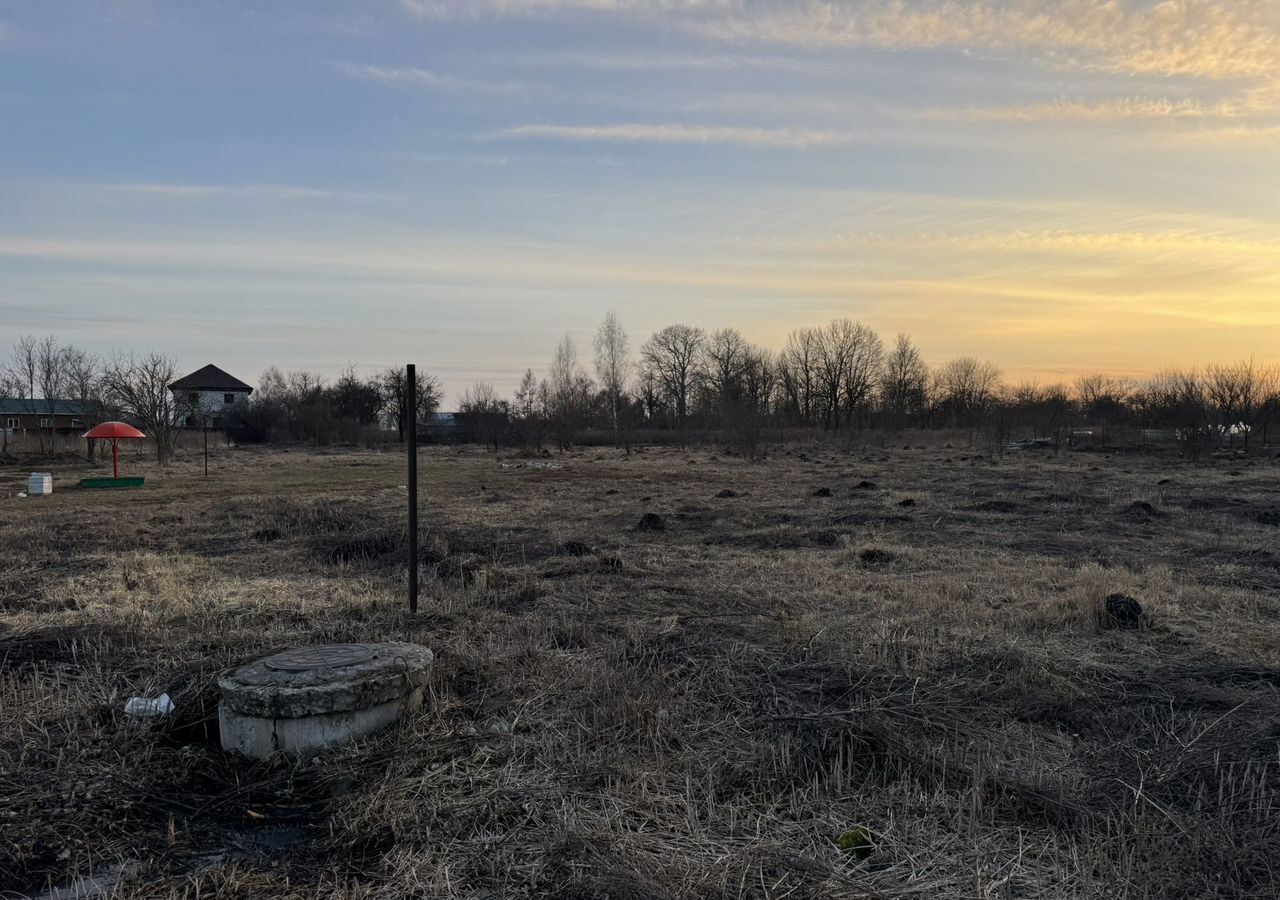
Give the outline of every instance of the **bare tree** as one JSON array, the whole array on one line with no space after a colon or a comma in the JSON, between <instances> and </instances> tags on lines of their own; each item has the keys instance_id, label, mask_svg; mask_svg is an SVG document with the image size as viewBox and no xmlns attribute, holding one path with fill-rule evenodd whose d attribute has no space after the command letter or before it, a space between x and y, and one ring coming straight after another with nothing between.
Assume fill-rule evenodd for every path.
<instances>
[{"instance_id":1,"label":"bare tree","mask_svg":"<svg viewBox=\"0 0 1280 900\"><path fill-rule=\"evenodd\" d=\"M538 379L530 367L525 373L515 394L515 415L525 419L533 419L539 412L539 402Z\"/></svg>"},{"instance_id":2,"label":"bare tree","mask_svg":"<svg viewBox=\"0 0 1280 900\"><path fill-rule=\"evenodd\" d=\"M922 415L927 406L929 371L919 350L906 334L898 334L892 349L886 355L881 378L881 402L893 428L902 429L910 419Z\"/></svg>"},{"instance_id":3,"label":"bare tree","mask_svg":"<svg viewBox=\"0 0 1280 900\"><path fill-rule=\"evenodd\" d=\"M521 440L526 447L541 448L544 440L546 413L545 405L546 393L532 369L528 368L525 373L515 393L513 415Z\"/></svg>"},{"instance_id":4,"label":"bare tree","mask_svg":"<svg viewBox=\"0 0 1280 900\"><path fill-rule=\"evenodd\" d=\"M595 368L600 384L606 395L612 427L615 433L619 432L621 407L633 366L629 356L630 348L628 338L615 312L611 310L607 313L594 338Z\"/></svg>"},{"instance_id":5,"label":"bare tree","mask_svg":"<svg viewBox=\"0 0 1280 900\"><path fill-rule=\"evenodd\" d=\"M8 366L0 367L0 397L12 397L20 399L20 395L23 391L23 385L10 370ZM9 430L6 422L0 422L0 453L7 454L9 442Z\"/></svg>"},{"instance_id":6,"label":"bare tree","mask_svg":"<svg viewBox=\"0 0 1280 900\"><path fill-rule=\"evenodd\" d=\"M739 413L738 406L743 394L743 381L752 348L740 332L734 328L724 328L711 333L704 347L702 364L703 370L703 379L711 400L722 417L730 418Z\"/></svg>"},{"instance_id":7,"label":"bare tree","mask_svg":"<svg viewBox=\"0 0 1280 900\"><path fill-rule=\"evenodd\" d=\"M97 357L73 346L68 346L63 350L65 374L69 398L74 400L79 404L85 426L89 428L101 420L105 412L101 394L101 362ZM94 458L94 441L89 440L87 451L88 459L92 462Z\"/></svg>"},{"instance_id":8,"label":"bare tree","mask_svg":"<svg viewBox=\"0 0 1280 900\"><path fill-rule=\"evenodd\" d=\"M394 366L384 370L378 378L383 410L388 418L395 423L397 438L402 443L405 439L409 420L407 374L406 369L401 366ZM419 384L423 379L419 379Z\"/></svg>"},{"instance_id":9,"label":"bare tree","mask_svg":"<svg viewBox=\"0 0 1280 900\"><path fill-rule=\"evenodd\" d=\"M144 355L115 356L105 366L102 381L106 398L120 408L123 415L137 424L156 444L158 463L166 466L171 458L180 429L179 410L168 387L177 377L176 363L170 358L155 351Z\"/></svg>"},{"instance_id":10,"label":"bare tree","mask_svg":"<svg viewBox=\"0 0 1280 900\"><path fill-rule=\"evenodd\" d=\"M1072 410L1071 395L1064 384L1055 384L1044 387L1033 381L1020 383L1008 389L1005 399L1009 412L1014 418L1016 424L1031 424L1034 437L1047 437L1053 439L1055 448L1060 449L1064 430Z\"/></svg>"},{"instance_id":11,"label":"bare tree","mask_svg":"<svg viewBox=\"0 0 1280 900\"><path fill-rule=\"evenodd\" d=\"M742 389L745 403L749 405L757 416L767 416L773 411L774 403L780 383L777 357L769 350L753 345L748 348L742 372Z\"/></svg>"},{"instance_id":12,"label":"bare tree","mask_svg":"<svg viewBox=\"0 0 1280 900\"><path fill-rule=\"evenodd\" d=\"M571 336L566 334L556 349L551 362L547 379L547 415L555 431L560 449L565 450L571 447L575 436L585 423L591 407L593 385L579 362L576 346Z\"/></svg>"},{"instance_id":13,"label":"bare tree","mask_svg":"<svg viewBox=\"0 0 1280 900\"><path fill-rule=\"evenodd\" d=\"M403 366L385 369L378 380L381 396L382 408L390 419L395 421L399 440L404 441L409 418L407 379L407 372ZM443 398L443 390L437 378L419 370L416 383L417 414L418 420L429 419L438 409Z\"/></svg>"},{"instance_id":14,"label":"bare tree","mask_svg":"<svg viewBox=\"0 0 1280 900\"><path fill-rule=\"evenodd\" d=\"M846 426L854 423L866 409L878 387L883 365L884 353L883 343L875 332L861 323L853 323L853 328L845 330L849 347L849 362L841 395Z\"/></svg>"},{"instance_id":15,"label":"bare tree","mask_svg":"<svg viewBox=\"0 0 1280 900\"><path fill-rule=\"evenodd\" d=\"M47 419L50 424L47 432L43 425L38 432L42 449L45 448L46 434L52 435L58 408L58 402L68 391L67 377L64 352L54 337L50 335L38 341L35 346L36 358L36 381L41 397L38 407L44 414L42 419Z\"/></svg>"},{"instance_id":16,"label":"bare tree","mask_svg":"<svg viewBox=\"0 0 1280 900\"><path fill-rule=\"evenodd\" d=\"M861 323L845 318L832 321L818 333L816 366L824 423L830 428L838 428L842 422L849 424L858 410L870 397L876 385L883 356L883 346L878 336L869 328Z\"/></svg>"},{"instance_id":17,"label":"bare tree","mask_svg":"<svg viewBox=\"0 0 1280 900\"><path fill-rule=\"evenodd\" d=\"M1260 445L1264 448L1268 445L1269 439L1268 429L1271 424L1280 420L1280 369L1274 367L1271 371L1271 380L1272 384L1269 395L1260 408L1259 420L1258 424L1261 428Z\"/></svg>"},{"instance_id":18,"label":"bare tree","mask_svg":"<svg viewBox=\"0 0 1280 900\"><path fill-rule=\"evenodd\" d=\"M68 397L80 403L87 423L93 424L101 413L96 407L101 406L100 382L102 363L97 357L75 346L68 346L63 349L65 378Z\"/></svg>"},{"instance_id":19,"label":"bare tree","mask_svg":"<svg viewBox=\"0 0 1280 900\"><path fill-rule=\"evenodd\" d=\"M647 365L642 365L639 372L638 391L638 397L644 419L651 423L655 423L666 411L664 392L656 372Z\"/></svg>"},{"instance_id":20,"label":"bare tree","mask_svg":"<svg viewBox=\"0 0 1280 900\"><path fill-rule=\"evenodd\" d=\"M961 357L945 363L934 373L932 390L936 402L954 417L957 424L972 424L986 413L996 398L1002 374L998 366L990 362L980 361L972 357Z\"/></svg>"},{"instance_id":21,"label":"bare tree","mask_svg":"<svg viewBox=\"0 0 1280 900\"><path fill-rule=\"evenodd\" d=\"M18 398L23 392L23 383L12 373L7 365L0 367L0 396Z\"/></svg>"},{"instance_id":22,"label":"bare tree","mask_svg":"<svg viewBox=\"0 0 1280 900\"><path fill-rule=\"evenodd\" d=\"M1182 442L1188 457L1197 458L1204 449L1213 429L1205 387L1201 376L1194 369L1184 370L1171 369L1160 372L1135 392L1134 402L1145 422L1150 425L1173 428Z\"/></svg>"},{"instance_id":23,"label":"bare tree","mask_svg":"<svg viewBox=\"0 0 1280 900\"><path fill-rule=\"evenodd\" d=\"M1253 358L1234 364L1216 364L1206 368L1203 380L1205 396L1219 435L1226 437L1239 432L1247 449L1250 436L1262 421L1270 400L1276 389L1277 375L1275 370L1257 363Z\"/></svg>"},{"instance_id":24,"label":"bare tree","mask_svg":"<svg viewBox=\"0 0 1280 900\"><path fill-rule=\"evenodd\" d=\"M1082 415L1090 422L1106 425L1124 419L1129 410L1128 403L1135 387L1127 380L1099 374L1079 376L1075 381L1074 390Z\"/></svg>"},{"instance_id":25,"label":"bare tree","mask_svg":"<svg viewBox=\"0 0 1280 900\"><path fill-rule=\"evenodd\" d=\"M21 398L30 400L35 398L40 341L32 335L23 335L14 342L10 361L7 367L10 383L15 386Z\"/></svg>"},{"instance_id":26,"label":"bare tree","mask_svg":"<svg viewBox=\"0 0 1280 900\"><path fill-rule=\"evenodd\" d=\"M737 398L730 412L730 424L737 429L741 449L745 455L753 457L758 456L761 433L771 413L778 384L777 363L773 353L763 348L747 344L738 378Z\"/></svg>"},{"instance_id":27,"label":"bare tree","mask_svg":"<svg viewBox=\"0 0 1280 900\"><path fill-rule=\"evenodd\" d=\"M786 405L793 419L807 425L812 423L817 390L817 364L819 337L818 329L802 328L790 334L779 359L778 374Z\"/></svg>"},{"instance_id":28,"label":"bare tree","mask_svg":"<svg viewBox=\"0 0 1280 900\"><path fill-rule=\"evenodd\" d=\"M495 451L499 448L504 434L510 421L510 408L507 402L499 398L493 386L487 383L478 383L465 390L459 401L459 413L463 426L469 433L471 440L492 445Z\"/></svg>"},{"instance_id":29,"label":"bare tree","mask_svg":"<svg viewBox=\"0 0 1280 900\"><path fill-rule=\"evenodd\" d=\"M655 382L660 386L666 404L674 411L677 425L683 428L687 422L690 396L694 386L699 355L706 342L706 334L702 329L681 324L669 326L654 334L642 347L641 354L645 365Z\"/></svg>"}]
</instances>

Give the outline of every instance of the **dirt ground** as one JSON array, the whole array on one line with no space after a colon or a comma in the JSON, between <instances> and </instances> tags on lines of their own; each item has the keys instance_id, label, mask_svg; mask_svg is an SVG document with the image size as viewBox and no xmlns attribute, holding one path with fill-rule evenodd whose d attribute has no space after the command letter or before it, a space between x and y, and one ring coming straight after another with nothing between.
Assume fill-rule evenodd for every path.
<instances>
[{"instance_id":1,"label":"dirt ground","mask_svg":"<svg viewBox=\"0 0 1280 900\"><path fill-rule=\"evenodd\" d=\"M147 487L133 492L74 490L86 465L53 465L53 497L17 499L29 467L0 469L0 895L155 897L963 898L1274 897L1280 893L1280 460L1205 462L1100 454L991 458L960 449L842 449L811 445L751 462L713 450L587 451L534 461L469 448L424 452L423 606L415 617L405 611L405 472L401 456L373 452L217 451L207 481L194 455L163 471L126 455L126 473L146 473ZM248 763L217 750L216 676L234 666L297 644L411 639L437 653L424 710L388 733L311 758ZM125 717L126 699L168 691L178 708L160 725ZM1106 598L1120 592L1142 604L1137 628L1106 614Z\"/></svg>"}]
</instances>

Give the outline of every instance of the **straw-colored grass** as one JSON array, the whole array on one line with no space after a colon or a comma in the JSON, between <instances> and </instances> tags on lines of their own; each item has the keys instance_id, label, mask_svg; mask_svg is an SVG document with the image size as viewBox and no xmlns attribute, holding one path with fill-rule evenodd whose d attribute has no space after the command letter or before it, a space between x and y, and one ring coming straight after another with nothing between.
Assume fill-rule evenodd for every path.
<instances>
[{"instance_id":1,"label":"straw-colored grass","mask_svg":"<svg viewBox=\"0 0 1280 900\"><path fill-rule=\"evenodd\" d=\"M0 894L97 883L119 897L931 897L1270 897L1278 894L1273 849L1280 844L1280 533L1264 515L1280 505L1280 466L1268 459L1218 468L1136 457L978 458L945 448L866 451L813 446L750 463L715 450L583 451L540 469L472 449L433 449L423 455L423 600L418 616L405 611L404 460L393 453L217 450L208 481L194 455L163 471L130 458L149 484L136 493L69 490L86 467L56 464L53 497L16 499L27 470L0 468ZM314 757L249 764L216 749L216 676L233 666L299 643L393 640L421 641L437 653L424 710L389 733ZM160 726L126 719L125 699L168 691L178 711ZM1114 592L1135 597L1145 609L1138 629L1112 629L1101 604ZM644 512L663 516L665 531L635 529Z\"/></svg>"}]
</instances>

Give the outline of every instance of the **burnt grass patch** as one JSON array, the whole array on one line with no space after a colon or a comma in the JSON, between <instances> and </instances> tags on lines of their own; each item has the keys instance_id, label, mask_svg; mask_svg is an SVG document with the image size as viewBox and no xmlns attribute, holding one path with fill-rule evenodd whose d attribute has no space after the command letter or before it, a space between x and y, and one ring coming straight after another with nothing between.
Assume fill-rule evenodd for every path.
<instances>
[{"instance_id":1,"label":"burnt grass patch","mask_svg":"<svg viewBox=\"0 0 1280 900\"><path fill-rule=\"evenodd\" d=\"M407 536L387 531L375 531L357 537L344 539L334 542L323 541L318 545L317 552L324 561L332 566L381 560L403 550L407 545Z\"/></svg>"},{"instance_id":2,"label":"burnt grass patch","mask_svg":"<svg viewBox=\"0 0 1280 900\"><path fill-rule=\"evenodd\" d=\"M878 548L864 548L858 552L857 559L860 566L871 569L884 568L892 565L898 560L898 556L892 552Z\"/></svg>"},{"instance_id":3,"label":"burnt grass patch","mask_svg":"<svg viewBox=\"0 0 1280 900\"><path fill-rule=\"evenodd\" d=\"M516 565L535 564L552 558L590 556L596 550L584 541L572 540L557 543L543 528L481 528L433 527L424 530L419 539L419 563L443 578L460 576L488 564ZM362 533L317 537L311 543L311 554L328 565L362 567L368 570L385 571L402 565L407 551L407 532L383 526Z\"/></svg>"},{"instance_id":4,"label":"burnt grass patch","mask_svg":"<svg viewBox=\"0 0 1280 900\"><path fill-rule=\"evenodd\" d=\"M832 520L832 524L839 526L890 526L912 522L911 517L899 514L864 512L849 512L836 517Z\"/></svg>"},{"instance_id":5,"label":"burnt grass patch","mask_svg":"<svg viewBox=\"0 0 1280 900\"><path fill-rule=\"evenodd\" d=\"M1254 517L1256 522L1262 525L1276 528L1280 528L1280 509L1271 509L1259 513Z\"/></svg>"},{"instance_id":6,"label":"burnt grass patch","mask_svg":"<svg viewBox=\"0 0 1280 900\"><path fill-rule=\"evenodd\" d=\"M743 532L728 530L721 531L702 537L702 544L710 547L733 547L767 551L814 549L833 549L838 547L843 533L837 530L822 528L805 528L790 526L780 526L772 528Z\"/></svg>"},{"instance_id":7,"label":"burnt grass patch","mask_svg":"<svg viewBox=\"0 0 1280 900\"><path fill-rule=\"evenodd\" d=\"M650 532L661 531L665 531L667 527L665 519L661 516L655 513L650 512L642 515L635 527L637 531L646 531Z\"/></svg>"},{"instance_id":8,"label":"burnt grass patch","mask_svg":"<svg viewBox=\"0 0 1280 900\"><path fill-rule=\"evenodd\" d=\"M92 625L70 625L23 632L10 632L0 627L0 672L31 667L83 666L99 657L109 659L112 654L132 644L128 633L117 628Z\"/></svg>"},{"instance_id":9,"label":"burnt grass patch","mask_svg":"<svg viewBox=\"0 0 1280 900\"><path fill-rule=\"evenodd\" d=\"M1122 519L1135 523L1147 523L1161 520L1167 518L1168 514L1147 501L1134 501L1123 508L1119 514Z\"/></svg>"},{"instance_id":10,"label":"burnt grass patch","mask_svg":"<svg viewBox=\"0 0 1280 900\"><path fill-rule=\"evenodd\" d=\"M962 508L971 511L989 513L1010 514L1018 512L1020 508L1019 504L1013 501L998 499L994 499L977 503Z\"/></svg>"}]
</instances>

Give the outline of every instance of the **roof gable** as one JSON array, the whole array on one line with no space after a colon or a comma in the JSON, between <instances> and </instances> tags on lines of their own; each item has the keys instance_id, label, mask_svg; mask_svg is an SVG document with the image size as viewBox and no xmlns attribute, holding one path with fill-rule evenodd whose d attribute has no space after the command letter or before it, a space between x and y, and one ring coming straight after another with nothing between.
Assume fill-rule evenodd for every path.
<instances>
[{"instance_id":1,"label":"roof gable","mask_svg":"<svg viewBox=\"0 0 1280 900\"><path fill-rule=\"evenodd\" d=\"M252 393L253 388L216 366L210 364L168 385L171 391L216 391Z\"/></svg>"}]
</instances>

